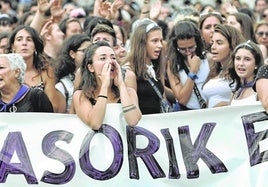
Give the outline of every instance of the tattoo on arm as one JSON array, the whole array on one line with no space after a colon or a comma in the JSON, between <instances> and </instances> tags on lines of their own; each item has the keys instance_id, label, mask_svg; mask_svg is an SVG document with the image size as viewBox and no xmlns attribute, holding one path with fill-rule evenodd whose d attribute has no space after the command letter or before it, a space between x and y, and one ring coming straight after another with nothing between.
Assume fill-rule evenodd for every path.
<instances>
[{"instance_id":1,"label":"tattoo on arm","mask_svg":"<svg viewBox=\"0 0 268 187\"><path fill-rule=\"evenodd\" d=\"M137 107L133 104L130 105L122 107L124 113L126 113L132 110L135 110L136 108Z\"/></svg>"}]
</instances>

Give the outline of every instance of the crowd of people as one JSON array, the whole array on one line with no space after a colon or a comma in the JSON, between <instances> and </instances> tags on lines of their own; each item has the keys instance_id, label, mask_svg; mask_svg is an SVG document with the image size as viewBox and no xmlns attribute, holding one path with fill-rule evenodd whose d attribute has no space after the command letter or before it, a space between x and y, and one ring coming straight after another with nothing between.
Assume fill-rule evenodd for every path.
<instances>
[{"instance_id":1,"label":"crowd of people","mask_svg":"<svg viewBox=\"0 0 268 187\"><path fill-rule=\"evenodd\" d=\"M92 5L84 6L75 1L51 0L34 0L22 1L0 0L0 112L50 112L76 114L86 124L96 131L100 128L105 115L107 104L112 103L120 104L127 123L132 126L136 125L143 115L174 111L195 110L232 105L248 105L260 102L268 113L268 13L268 0L255 0L255 7L251 8L245 3L235 0L228 2L215 1L215 5L206 4L202 1L193 3L189 0L184 1L184 6L178 7L170 0L159 0L155 1L145 0L138 2L134 0L117 0L111 1L96 0Z\"/></svg>"}]
</instances>

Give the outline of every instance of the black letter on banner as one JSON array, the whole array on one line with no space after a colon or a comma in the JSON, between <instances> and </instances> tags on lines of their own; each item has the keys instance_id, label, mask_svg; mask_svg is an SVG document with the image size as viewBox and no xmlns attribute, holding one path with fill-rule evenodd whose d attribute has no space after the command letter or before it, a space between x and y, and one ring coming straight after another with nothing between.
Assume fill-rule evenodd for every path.
<instances>
[{"instance_id":1,"label":"black letter on banner","mask_svg":"<svg viewBox=\"0 0 268 187\"><path fill-rule=\"evenodd\" d=\"M130 178L139 179L139 177L138 166L136 157L141 157L150 173L153 178L162 178L166 176L156 160L153 156L153 155L159 148L160 142L157 136L145 129L140 127L134 127L127 126L127 136L129 159L128 157L129 162ZM142 135L148 138L149 142L147 147L143 149L137 149L136 146L136 136L138 135Z\"/></svg>"},{"instance_id":2,"label":"black letter on banner","mask_svg":"<svg viewBox=\"0 0 268 187\"><path fill-rule=\"evenodd\" d=\"M199 176L199 171L198 167L197 162L200 158L204 161L211 171L213 173L227 172L228 171L222 161L218 158L210 151L205 147L212 132L212 131L216 124L214 123L207 123L203 125L201 130L193 146L191 140L190 136L189 127L187 126L179 127L178 129L181 147L185 165L186 166L187 174L187 178L198 178Z\"/></svg>"},{"instance_id":3,"label":"black letter on banner","mask_svg":"<svg viewBox=\"0 0 268 187\"><path fill-rule=\"evenodd\" d=\"M179 179L180 177L179 169L178 166L175 152L173 140L172 136L170 134L169 129L161 129L161 132L165 139L166 143L167 150L169 159L169 178L172 179Z\"/></svg>"},{"instance_id":4,"label":"black letter on banner","mask_svg":"<svg viewBox=\"0 0 268 187\"><path fill-rule=\"evenodd\" d=\"M75 173L76 167L76 166L75 162L72 156L67 152L61 149L56 147L55 143L58 141L65 141L66 143L70 143L73 137L73 134L69 132L65 131L55 131L48 133L44 138L42 144L42 149L44 154L48 157L59 161L63 163L65 167L64 171L62 173L58 174L52 173L48 171L45 171L41 179L43 182L51 184L64 184L70 181L73 177Z\"/></svg>"},{"instance_id":5,"label":"black letter on banner","mask_svg":"<svg viewBox=\"0 0 268 187\"><path fill-rule=\"evenodd\" d=\"M9 133L5 141L2 149L0 155L0 183L4 183L6 180L8 174L22 174L24 175L26 179L28 184L38 184L38 182L34 173L24 142L22 136L20 132L9 132ZM16 151L18 158L20 161L20 163L10 163L11 160L15 151Z\"/></svg>"},{"instance_id":6,"label":"black letter on banner","mask_svg":"<svg viewBox=\"0 0 268 187\"><path fill-rule=\"evenodd\" d=\"M89 132L84 139L80 151L80 156L79 163L80 161L80 166L83 172L90 177L97 180L107 180L117 175L120 170L122 166L123 160L123 147L122 140L120 135L116 130L116 129L111 126L104 124L101 127L98 132ZM90 161L90 151L89 146L91 141L93 137L96 133L102 133L110 140L113 147L114 153L114 159L111 165L107 170L103 171L98 170L94 168ZM110 154L108 153L103 153L106 154ZM100 147L103 145L99 145Z\"/></svg>"},{"instance_id":7,"label":"black letter on banner","mask_svg":"<svg viewBox=\"0 0 268 187\"><path fill-rule=\"evenodd\" d=\"M260 153L259 150L259 142L267 138L268 130L263 131L261 132L255 133L254 126L254 122L259 122L263 121L268 120L268 115L265 113L267 112L257 112L259 113L255 113L247 115L241 117L243 122L244 129L247 141L249 155L250 157L250 165L253 166L258 164L264 162L268 161L268 151L265 151Z\"/></svg>"}]
</instances>

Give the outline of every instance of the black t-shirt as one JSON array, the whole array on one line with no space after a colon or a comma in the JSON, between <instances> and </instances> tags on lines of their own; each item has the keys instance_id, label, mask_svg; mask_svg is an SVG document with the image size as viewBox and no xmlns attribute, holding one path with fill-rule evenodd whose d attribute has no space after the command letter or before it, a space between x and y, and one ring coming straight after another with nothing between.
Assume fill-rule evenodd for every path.
<instances>
[{"instance_id":1,"label":"black t-shirt","mask_svg":"<svg viewBox=\"0 0 268 187\"><path fill-rule=\"evenodd\" d=\"M16 103L14 105L17 109L16 112L53 112L53 107L48 97L42 90L34 88L30 88L28 92L26 94L23 99ZM11 106L8 106L6 112L10 112L10 108L12 108L12 106L14 110L14 108L12 104Z\"/></svg>"}]
</instances>

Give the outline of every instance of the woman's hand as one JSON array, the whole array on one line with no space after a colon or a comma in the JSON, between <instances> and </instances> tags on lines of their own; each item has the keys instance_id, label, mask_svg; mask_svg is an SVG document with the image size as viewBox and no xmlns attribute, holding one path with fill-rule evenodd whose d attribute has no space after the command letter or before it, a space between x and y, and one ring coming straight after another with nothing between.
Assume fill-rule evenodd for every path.
<instances>
[{"instance_id":1,"label":"woman's hand","mask_svg":"<svg viewBox=\"0 0 268 187\"><path fill-rule=\"evenodd\" d=\"M193 56L189 55L188 57L187 55L187 59L190 69L189 67L189 71L193 73L197 73L199 70L201 62L201 59L196 55Z\"/></svg>"},{"instance_id":2,"label":"woman's hand","mask_svg":"<svg viewBox=\"0 0 268 187\"><path fill-rule=\"evenodd\" d=\"M103 86L107 86L108 87L110 83L110 75L112 64L107 62L107 63L104 64L102 70L101 74L98 76Z\"/></svg>"},{"instance_id":3,"label":"woman's hand","mask_svg":"<svg viewBox=\"0 0 268 187\"><path fill-rule=\"evenodd\" d=\"M123 82L124 84L124 80L121 67L118 62L114 62L114 72L116 73L116 77L114 79L114 83L117 87L121 87L119 86L122 85Z\"/></svg>"},{"instance_id":4,"label":"woman's hand","mask_svg":"<svg viewBox=\"0 0 268 187\"><path fill-rule=\"evenodd\" d=\"M49 3L49 0L38 0L38 11L42 14L44 15L46 11L48 11L54 2L56 0L51 0Z\"/></svg>"}]
</instances>

